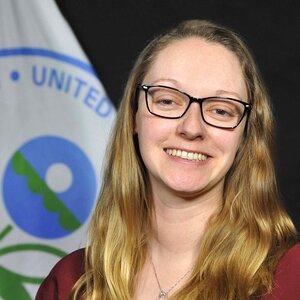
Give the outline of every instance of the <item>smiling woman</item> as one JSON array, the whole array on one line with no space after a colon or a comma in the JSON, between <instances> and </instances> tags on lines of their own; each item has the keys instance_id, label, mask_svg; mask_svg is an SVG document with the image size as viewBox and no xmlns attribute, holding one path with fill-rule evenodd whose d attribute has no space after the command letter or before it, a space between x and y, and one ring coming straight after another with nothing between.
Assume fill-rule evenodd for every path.
<instances>
[{"instance_id":1,"label":"smiling woman","mask_svg":"<svg viewBox=\"0 0 300 300\"><path fill-rule=\"evenodd\" d=\"M181 23L175 28L153 40L140 54L132 71L125 90L112 140L107 153L109 157L102 188L90 227L89 244L83 257L83 250L71 254L58 263L40 288L36 299L129 299L142 300L162 299L191 300L296 299L300 298L300 247L297 243L297 233L289 217L281 205L277 189L272 157L273 119L269 101L254 61L240 38L230 30L206 21L193 20Z\"/></svg>"},{"instance_id":2,"label":"smiling woman","mask_svg":"<svg viewBox=\"0 0 300 300\"><path fill-rule=\"evenodd\" d=\"M174 201L167 190L175 196L173 191L180 191L190 197L191 192L195 197L195 202L204 203L210 198L210 203L215 202L217 206L221 206L225 176L232 164L238 150L244 129L246 119L237 127L244 115L245 107L238 101L248 98L247 91L238 58L223 46L195 37L191 37L172 42L158 54L142 82L158 84L153 91L148 91L148 98L143 94L139 97L138 109L136 115L136 131L139 142L139 149L146 168L154 197L152 201L155 206L157 201ZM197 162L185 158L166 155L166 149L186 151L188 158L197 153L208 158ZM187 92L201 97L201 101L198 105L199 100L185 105L180 104L179 97L173 96L178 88L185 91L184 95L190 99ZM167 96L173 101L172 107L176 99L178 107L186 106L179 115L176 108L166 110L165 99L163 108L152 103ZM175 111L180 118L172 120L167 119L170 112ZM149 102L157 115L149 114ZM234 94L240 100L227 99ZM237 102L235 112L229 110L230 105L234 107ZM221 130L225 128L230 128L238 127L235 130ZM148 110L146 107L145 98L147 98ZM242 105L238 114L239 109L238 103ZM223 116L227 111L227 119ZM203 209L200 204L199 213ZM162 85L168 87L162 89ZM219 69L223 69L220 74Z\"/></svg>"}]
</instances>

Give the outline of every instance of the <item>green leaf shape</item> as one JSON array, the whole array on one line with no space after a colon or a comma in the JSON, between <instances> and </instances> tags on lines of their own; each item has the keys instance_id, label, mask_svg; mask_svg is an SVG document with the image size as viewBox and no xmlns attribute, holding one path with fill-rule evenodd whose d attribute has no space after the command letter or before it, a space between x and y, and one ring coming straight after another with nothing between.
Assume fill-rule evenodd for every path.
<instances>
[{"instance_id":1,"label":"green leaf shape","mask_svg":"<svg viewBox=\"0 0 300 300\"><path fill-rule=\"evenodd\" d=\"M73 231L80 227L81 223L74 215L57 196L54 192L53 193L43 180L21 153L19 150L14 155L12 159L12 165L14 170L18 175L25 176L27 180L28 186L32 193L42 195L42 201L45 208L47 210L54 213L57 213L59 217L59 222L62 227L66 230Z\"/></svg>"},{"instance_id":2,"label":"green leaf shape","mask_svg":"<svg viewBox=\"0 0 300 300\"><path fill-rule=\"evenodd\" d=\"M7 225L0 233L0 241L7 235L9 234L12 229L12 226L11 225Z\"/></svg>"},{"instance_id":3,"label":"green leaf shape","mask_svg":"<svg viewBox=\"0 0 300 300\"><path fill-rule=\"evenodd\" d=\"M25 288L24 289L23 283L39 284L43 281L44 277L31 277L18 274L0 266L0 283L1 281L0 290L0 296L5 300L31 300L31 297ZM56 248L50 246L39 244L16 244L18 245L13 245L0 249L0 256L11 253L21 251L37 251L49 253L57 256L62 257L68 254Z\"/></svg>"},{"instance_id":4,"label":"green leaf shape","mask_svg":"<svg viewBox=\"0 0 300 300\"><path fill-rule=\"evenodd\" d=\"M22 284L22 282L18 276L18 275L0 266L0 283L1 281L0 290L0 296L5 300L31 300L31 297Z\"/></svg>"}]
</instances>

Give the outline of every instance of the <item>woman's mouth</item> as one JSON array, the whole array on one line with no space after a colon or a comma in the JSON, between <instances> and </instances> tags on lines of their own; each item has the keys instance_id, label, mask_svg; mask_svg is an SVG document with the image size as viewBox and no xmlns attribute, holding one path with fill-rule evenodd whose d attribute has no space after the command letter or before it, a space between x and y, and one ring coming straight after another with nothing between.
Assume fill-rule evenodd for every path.
<instances>
[{"instance_id":1,"label":"woman's mouth","mask_svg":"<svg viewBox=\"0 0 300 300\"><path fill-rule=\"evenodd\" d=\"M192 152L188 152L183 150L171 149L167 149L165 150L167 154L178 157L184 159L194 161L203 161L207 160L208 156L204 154L200 153Z\"/></svg>"}]
</instances>

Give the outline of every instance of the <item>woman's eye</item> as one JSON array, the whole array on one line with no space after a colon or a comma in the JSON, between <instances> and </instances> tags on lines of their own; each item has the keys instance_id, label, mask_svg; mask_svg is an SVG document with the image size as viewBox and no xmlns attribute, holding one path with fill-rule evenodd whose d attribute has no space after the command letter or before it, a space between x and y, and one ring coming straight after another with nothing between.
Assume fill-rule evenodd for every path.
<instances>
[{"instance_id":1,"label":"woman's eye","mask_svg":"<svg viewBox=\"0 0 300 300\"><path fill-rule=\"evenodd\" d=\"M230 108L216 107L209 107L211 108L206 108L206 110L204 112L205 116L210 117L215 119L224 120L229 120L237 117L237 115L236 111Z\"/></svg>"},{"instance_id":2,"label":"woman's eye","mask_svg":"<svg viewBox=\"0 0 300 300\"><path fill-rule=\"evenodd\" d=\"M230 119L238 117L240 114L240 110L237 105L237 104L232 101L227 100L227 101L212 100L204 103L203 107L203 111L205 115L213 118L220 119Z\"/></svg>"},{"instance_id":3,"label":"woman's eye","mask_svg":"<svg viewBox=\"0 0 300 300\"><path fill-rule=\"evenodd\" d=\"M226 116L232 116L232 113L229 111L221 108L217 108L211 111L214 112L219 115Z\"/></svg>"},{"instance_id":4,"label":"woman's eye","mask_svg":"<svg viewBox=\"0 0 300 300\"><path fill-rule=\"evenodd\" d=\"M176 104L175 103L173 100L169 99L160 99L156 101L157 104L168 105Z\"/></svg>"}]
</instances>

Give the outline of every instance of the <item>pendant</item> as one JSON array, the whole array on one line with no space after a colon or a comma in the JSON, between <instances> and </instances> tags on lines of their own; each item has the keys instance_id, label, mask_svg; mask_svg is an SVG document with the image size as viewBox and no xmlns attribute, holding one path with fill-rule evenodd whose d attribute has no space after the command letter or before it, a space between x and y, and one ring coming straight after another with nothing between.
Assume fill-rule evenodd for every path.
<instances>
[{"instance_id":1,"label":"pendant","mask_svg":"<svg viewBox=\"0 0 300 300\"><path fill-rule=\"evenodd\" d=\"M168 299L168 293L162 290L161 290L159 294L157 299Z\"/></svg>"}]
</instances>

